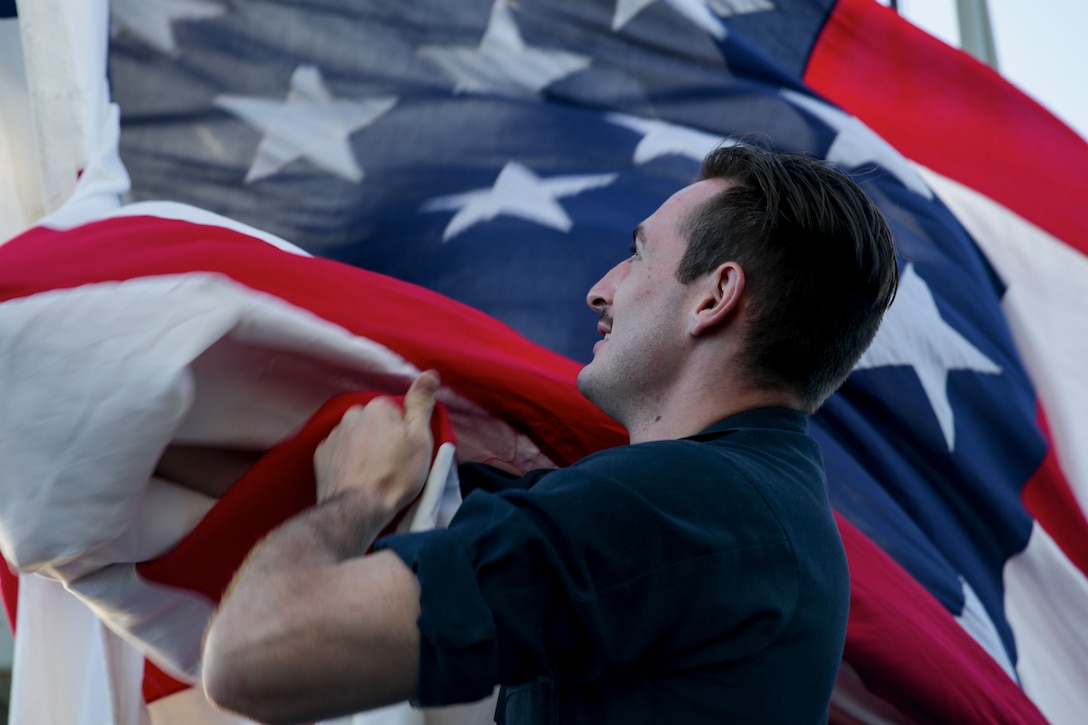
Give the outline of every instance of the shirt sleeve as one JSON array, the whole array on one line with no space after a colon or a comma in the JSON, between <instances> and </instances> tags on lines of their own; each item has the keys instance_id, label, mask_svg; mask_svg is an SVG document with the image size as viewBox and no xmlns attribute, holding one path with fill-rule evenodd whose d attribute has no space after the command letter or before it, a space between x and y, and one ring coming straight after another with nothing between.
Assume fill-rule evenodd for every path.
<instances>
[{"instance_id":1,"label":"shirt sleeve","mask_svg":"<svg viewBox=\"0 0 1088 725\"><path fill-rule=\"evenodd\" d=\"M531 489L471 493L446 530L389 536L377 546L394 550L417 575L421 588L420 704L433 705L476 699L489 693L495 684L517 684L542 676L562 681L587 682L607 673L653 664L657 668L698 666L707 641L720 643L712 657L742 657L764 646L789 619L796 596L796 578L791 548L767 509L741 485L722 496L721 466L698 464L704 446L674 442L669 446L639 446L593 455L575 466L540 475Z\"/></svg>"}]
</instances>

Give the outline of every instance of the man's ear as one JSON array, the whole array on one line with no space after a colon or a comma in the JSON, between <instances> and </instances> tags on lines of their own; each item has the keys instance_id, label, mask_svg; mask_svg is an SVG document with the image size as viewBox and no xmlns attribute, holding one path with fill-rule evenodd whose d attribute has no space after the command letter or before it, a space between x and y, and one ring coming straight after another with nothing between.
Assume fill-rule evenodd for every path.
<instances>
[{"instance_id":1,"label":"man's ear","mask_svg":"<svg viewBox=\"0 0 1088 725\"><path fill-rule=\"evenodd\" d=\"M725 323L739 308L745 284L745 275L742 267L734 261L725 262L701 279L692 284L699 285L700 293L689 327L689 333L696 336Z\"/></svg>"}]
</instances>

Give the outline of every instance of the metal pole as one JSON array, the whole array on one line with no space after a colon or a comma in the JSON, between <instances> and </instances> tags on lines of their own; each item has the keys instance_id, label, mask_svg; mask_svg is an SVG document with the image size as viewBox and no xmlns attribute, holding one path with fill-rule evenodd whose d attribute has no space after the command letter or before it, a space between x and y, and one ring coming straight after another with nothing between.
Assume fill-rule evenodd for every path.
<instances>
[{"instance_id":1,"label":"metal pole","mask_svg":"<svg viewBox=\"0 0 1088 725\"><path fill-rule=\"evenodd\" d=\"M961 43L964 50L997 71L998 64L986 0L957 0L957 6Z\"/></svg>"}]
</instances>

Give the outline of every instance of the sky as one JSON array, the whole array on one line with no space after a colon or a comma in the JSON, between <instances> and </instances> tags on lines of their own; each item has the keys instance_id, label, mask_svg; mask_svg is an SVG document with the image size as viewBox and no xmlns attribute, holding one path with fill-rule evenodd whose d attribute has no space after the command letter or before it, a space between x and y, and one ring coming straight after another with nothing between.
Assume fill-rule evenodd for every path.
<instances>
[{"instance_id":1,"label":"sky","mask_svg":"<svg viewBox=\"0 0 1088 725\"><path fill-rule=\"evenodd\" d=\"M1088 3L1083 0L987 0L998 63L998 71L1019 88L1051 111L1084 138L1088 140L1088 95L1079 77L1088 66L1088 43L1084 37L1088 25ZM959 28L955 0L898 0L899 13L921 28L952 45L959 46ZM880 0L886 6L890 0Z\"/></svg>"}]
</instances>

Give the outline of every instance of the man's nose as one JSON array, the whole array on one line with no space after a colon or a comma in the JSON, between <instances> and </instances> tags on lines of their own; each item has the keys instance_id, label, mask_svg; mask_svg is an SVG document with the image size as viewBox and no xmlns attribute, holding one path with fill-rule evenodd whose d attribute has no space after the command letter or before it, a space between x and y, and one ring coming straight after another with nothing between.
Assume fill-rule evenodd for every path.
<instances>
[{"instance_id":1,"label":"man's nose","mask_svg":"<svg viewBox=\"0 0 1088 725\"><path fill-rule=\"evenodd\" d=\"M591 290L587 297L587 302L592 309L597 312L602 312L609 304L603 297Z\"/></svg>"},{"instance_id":2,"label":"man's nose","mask_svg":"<svg viewBox=\"0 0 1088 725\"><path fill-rule=\"evenodd\" d=\"M597 282L591 288L588 292L586 297L587 303L594 311L601 312L607 307L611 305L613 300L614 288L613 280L618 268L622 265L616 265Z\"/></svg>"}]
</instances>

